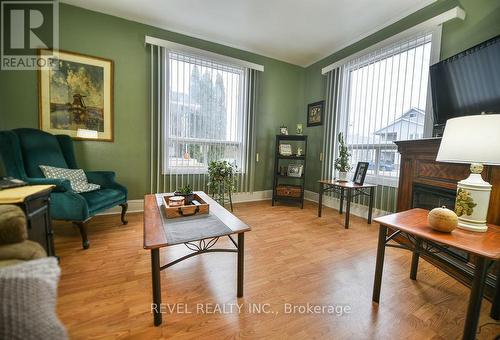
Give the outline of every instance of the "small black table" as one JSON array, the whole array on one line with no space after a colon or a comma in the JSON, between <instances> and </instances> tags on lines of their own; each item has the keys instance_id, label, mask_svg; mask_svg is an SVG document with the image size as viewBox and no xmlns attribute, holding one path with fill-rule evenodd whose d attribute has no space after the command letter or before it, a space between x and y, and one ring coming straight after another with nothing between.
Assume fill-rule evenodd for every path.
<instances>
[{"instance_id":1,"label":"small black table","mask_svg":"<svg viewBox=\"0 0 500 340\"><path fill-rule=\"evenodd\" d=\"M349 228L350 206L352 198L360 195L369 196L368 224L371 224L374 198L374 190L377 185L371 184L366 184L360 185L350 181L342 182L334 180L319 180L320 187L319 194L318 217L321 217L322 209L322 201L324 192L335 192L340 194L340 204L339 213L343 214L343 208L344 196L346 200L345 230Z\"/></svg>"}]
</instances>

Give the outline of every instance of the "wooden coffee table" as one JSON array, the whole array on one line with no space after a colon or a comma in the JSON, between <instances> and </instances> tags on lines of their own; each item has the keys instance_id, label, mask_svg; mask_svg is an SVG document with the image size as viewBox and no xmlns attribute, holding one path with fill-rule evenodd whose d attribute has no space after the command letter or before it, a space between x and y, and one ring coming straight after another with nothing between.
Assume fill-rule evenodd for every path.
<instances>
[{"instance_id":1,"label":"wooden coffee table","mask_svg":"<svg viewBox=\"0 0 500 340\"><path fill-rule=\"evenodd\" d=\"M450 233L444 233L433 230L428 224L427 219L428 211L424 209L412 209L407 211L397 213L377 218L373 221L380 223L373 293L372 301L379 304L383 268L385 251L385 247L392 247L406 249L413 252L410 274L411 280L416 280L420 254L430 254L444 250L449 247L459 249L475 255L476 259L473 282L469 299L463 335L463 339L475 339L483 293L484 286L489 266L494 261L500 260L500 227L489 224L487 232L482 233L463 230L458 228ZM498 320L500 316L500 279L497 283L496 292L491 311L491 317ZM398 235L406 237L412 245L388 243ZM388 235L389 227L392 232Z\"/></svg>"},{"instance_id":2,"label":"wooden coffee table","mask_svg":"<svg viewBox=\"0 0 500 340\"><path fill-rule=\"evenodd\" d=\"M374 190L377 185L371 184L364 184L360 185L349 181L342 182L334 180L319 180L320 188L319 192L318 213L318 217L321 217L322 209L322 204L323 194L328 191L335 192L340 194L340 200L339 213L343 214L343 208L344 196L346 201L345 229L349 229L350 207L352 198L362 195L369 197L368 218L368 224L371 224L374 198Z\"/></svg>"},{"instance_id":3,"label":"wooden coffee table","mask_svg":"<svg viewBox=\"0 0 500 340\"><path fill-rule=\"evenodd\" d=\"M154 326L159 326L162 322L162 316L159 311L161 304L161 288L160 271L191 257L205 253L218 252L232 252L237 253L237 297L243 297L244 267L244 233L252 229L203 192L196 192L209 206L210 214L196 216L191 220L187 218L175 218L167 220L163 213L159 197L166 194L146 195L144 201L144 248L150 250L151 256L153 303L157 308L153 308ZM194 252L163 265L160 265L160 259L159 250L162 248L182 244ZM229 249L213 248L220 237L228 236L235 248ZM238 234L238 242L232 238L231 234ZM176 228L181 224L188 232L183 233L182 228ZM177 229L177 236L172 236L172 230Z\"/></svg>"}]
</instances>

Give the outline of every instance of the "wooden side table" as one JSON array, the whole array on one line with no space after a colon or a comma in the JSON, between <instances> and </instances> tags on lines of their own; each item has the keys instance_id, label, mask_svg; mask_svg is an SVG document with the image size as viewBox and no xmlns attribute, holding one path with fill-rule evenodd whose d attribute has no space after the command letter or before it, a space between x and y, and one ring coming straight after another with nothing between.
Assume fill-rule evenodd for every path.
<instances>
[{"instance_id":1,"label":"wooden side table","mask_svg":"<svg viewBox=\"0 0 500 340\"><path fill-rule=\"evenodd\" d=\"M375 219L380 225L378 243L376 265L372 301L379 303L385 251L385 247L394 247L413 251L410 274L411 280L416 280L420 254L430 254L441 251L449 247L454 248L474 254L477 258L474 271L474 277L468 304L463 335L463 339L475 340L478 323L485 281L489 265L494 261L500 260L500 227L493 225L488 225L488 231L484 233L468 231L456 228L452 233L444 233L433 230L428 224L427 219L428 211L424 209L413 209L381 217ZM497 284L496 294L493 303L491 313L492 318L498 319L500 307L500 284ZM388 243L398 235L405 236L414 246ZM388 236L389 227L393 232Z\"/></svg>"},{"instance_id":2,"label":"wooden side table","mask_svg":"<svg viewBox=\"0 0 500 340\"><path fill-rule=\"evenodd\" d=\"M24 211L27 220L28 238L33 241L40 243L43 247L49 256L56 256L53 241L53 235L50 211L50 193L55 185L34 185L1 190L0 193L0 204L11 204L18 205Z\"/></svg>"},{"instance_id":3,"label":"wooden side table","mask_svg":"<svg viewBox=\"0 0 500 340\"><path fill-rule=\"evenodd\" d=\"M343 210L344 196L346 201L345 229L349 229L349 222L351 201L354 197L362 195L369 197L368 224L371 224L374 199L374 190L377 185L371 184L365 184L361 185L350 182L341 182L334 180L319 180L320 188L319 192L318 213L318 217L321 217L323 196L324 192L335 192L340 194L340 202L339 213L342 214Z\"/></svg>"}]
</instances>

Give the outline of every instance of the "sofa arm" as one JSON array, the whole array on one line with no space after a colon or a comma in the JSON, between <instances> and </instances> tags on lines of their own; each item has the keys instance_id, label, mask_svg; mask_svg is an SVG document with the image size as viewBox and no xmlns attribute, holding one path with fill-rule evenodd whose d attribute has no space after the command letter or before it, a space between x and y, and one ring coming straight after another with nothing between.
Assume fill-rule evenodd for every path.
<instances>
[{"instance_id":1,"label":"sofa arm","mask_svg":"<svg viewBox=\"0 0 500 340\"><path fill-rule=\"evenodd\" d=\"M71 184L70 184L69 180L65 179L61 179L41 178L25 178L27 179L23 179L29 184L34 185L54 185L56 186L54 190L56 192L65 192L67 191L72 192Z\"/></svg>"}]
</instances>

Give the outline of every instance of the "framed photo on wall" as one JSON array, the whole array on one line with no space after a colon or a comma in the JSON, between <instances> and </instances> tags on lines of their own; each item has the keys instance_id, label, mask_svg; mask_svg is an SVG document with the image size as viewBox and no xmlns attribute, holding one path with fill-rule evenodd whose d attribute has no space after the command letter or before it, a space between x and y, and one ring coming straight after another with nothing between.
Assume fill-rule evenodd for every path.
<instances>
[{"instance_id":1,"label":"framed photo on wall","mask_svg":"<svg viewBox=\"0 0 500 340\"><path fill-rule=\"evenodd\" d=\"M308 104L307 113L307 126L309 127L322 125L323 121L323 119L324 101L319 101L314 103Z\"/></svg>"},{"instance_id":2,"label":"framed photo on wall","mask_svg":"<svg viewBox=\"0 0 500 340\"><path fill-rule=\"evenodd\" d=\"M113 84L114 78L113 61L101 58L80 54L62 51L54 52L42 49L38 51L41 58L46 58L45 67L38 71L39 101L39 126L41 130L56 134L66 134L77 140L113 141ZM53 55L58 56L58 59L54 59Z\"/></svg>"},{"instance_id":3,"label":"framed photo on wall","mask_svg":"<svg viewBox=\"0 0 500 340\"><path fill-rule=\"evenodd\" d=\"M364 184L364 182L367 172L369 166L369 162L358 162L357 165L353 181L355 184L362 185Z\"/></svg>"}]
</instances>

